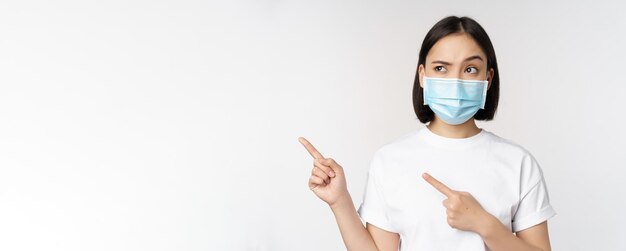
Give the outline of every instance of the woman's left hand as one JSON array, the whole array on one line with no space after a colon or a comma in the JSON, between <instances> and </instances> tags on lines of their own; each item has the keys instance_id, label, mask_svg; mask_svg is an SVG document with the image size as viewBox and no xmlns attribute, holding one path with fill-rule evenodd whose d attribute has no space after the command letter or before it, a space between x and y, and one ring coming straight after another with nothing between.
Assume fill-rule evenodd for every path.
<instances>
[{"instance_id":1,"label":"woman's left hand","mask_svg":"<svg viewBox=\"0 0 626 251\"><path fill-rule=\"evenodd\" d=\"M451 227L456 229L475 232L482 235L488 229L488 225L493 217L492 215L485 211L475 198L468 192L452 190L448 187L433 177L426 173L423 173L423 178L436 189L447 197L443 202L444 207L447 209L447 222Z\"/></svg>"}]
</instances>

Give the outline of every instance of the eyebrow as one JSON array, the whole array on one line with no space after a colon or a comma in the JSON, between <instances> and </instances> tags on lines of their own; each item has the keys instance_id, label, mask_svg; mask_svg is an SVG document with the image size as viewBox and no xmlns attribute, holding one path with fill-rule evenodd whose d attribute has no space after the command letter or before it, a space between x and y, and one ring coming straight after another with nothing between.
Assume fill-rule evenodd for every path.
<instances>
[{"instance_id":1,"label":"eyebrow","mask_svg":"<svg viewBox=\"0 0 626 251\"><path fill-rule=\"evenodd\" d=\"M452 63L440 60L434 60L436 61L432 61L431 64L439 64L448 65L452 65ZM471 56L465 59L464 62L476 59L483 61L485 61L478 55L473 55L475 56Z\"/></svg>"}]
</instances>

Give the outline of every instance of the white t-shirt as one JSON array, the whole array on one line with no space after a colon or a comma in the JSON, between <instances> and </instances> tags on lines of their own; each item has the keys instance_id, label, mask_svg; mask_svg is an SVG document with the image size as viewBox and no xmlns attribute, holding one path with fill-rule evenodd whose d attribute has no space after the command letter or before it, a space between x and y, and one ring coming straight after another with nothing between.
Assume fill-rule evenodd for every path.
<instances>
[{"instance_id":1,"label":"white t-shirt","mask_svg":"<svg viewBox=\"0 0 626 251\"><path fill-rule=\"evenodd\" d=\"M401 239L400 250L444 251L449 250L488 250L478 233L451 228L447 223L446 210L442 203L446 197L421 178L422 173L427 172L453 190L469 192L481 205L485 210L496 217L514 233L543 222L556 214L549 202L548 192L540 167L535 159L527 150L513 142L502 138L484 129L479 133L471 137L458 139L444 137L433 133L426 126L405 135L381 147L372 157L363 201L358 210L362 220L387 231L398 233Z\"/></svg>"}]
</instances>

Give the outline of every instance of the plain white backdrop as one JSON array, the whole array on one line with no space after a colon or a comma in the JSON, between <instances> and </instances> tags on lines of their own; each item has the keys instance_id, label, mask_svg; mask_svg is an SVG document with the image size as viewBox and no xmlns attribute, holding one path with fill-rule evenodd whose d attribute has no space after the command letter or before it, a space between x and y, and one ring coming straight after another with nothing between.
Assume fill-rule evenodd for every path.
<instances>
[{"instance_id":1,"label":"plain white backdrop","mask_svg":"<svg viewBox=\"0 0 626 251\"><path fill-rule=\"evenodd\" d=\"M496 120L478 125L522 145L536 157L542 167L557 216L548 222L554 250L625 250L625 151L626 82L624 78L626 34L625 4L618 1L271 1L4 1L0 2L0 250L346 250L330 209L307 188L313 160L297 140L300 135L309 139L325 156L335 158L346 170L349 189L356 205L361 203L370 158L379 147L406 133L422 127L412 110L411 93L419 49L426 32L440 19L449 15L470 16L482 24L492 39L500 66L501 98Z\"/></svg>"}]
</instances>

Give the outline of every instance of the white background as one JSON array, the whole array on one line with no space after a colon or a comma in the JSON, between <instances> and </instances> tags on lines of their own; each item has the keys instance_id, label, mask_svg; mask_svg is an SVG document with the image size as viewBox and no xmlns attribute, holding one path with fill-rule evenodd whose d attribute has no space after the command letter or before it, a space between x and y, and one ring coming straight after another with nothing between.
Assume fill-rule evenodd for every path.
<instances>
[{"instance_id":1,"label":"white background","mask_svg":"<svg viewBox=\"0 0 626 251\"><path fill-rule=\"evenodd\" d=\"M626 90L625 71L626 20L623 3L598 1L330 1L117 1L0 1L0 250L346 250L330 209L307 188L312 160L296 138L306 136L322 153L337 160L346 169L349 188L356 205L361 203L369 162L375 150L399 136L422 127L412 110L411 93L419 49L426 32L439 20L448 15L471 16L485 27L495 46L501 74L501 100L496 120L478 125L527 148L541 164L557 216L549 221L553 250L626 250L623 238L626 208L624 191L626 135L624 131Z\"/></svg>"}]
</instances>

